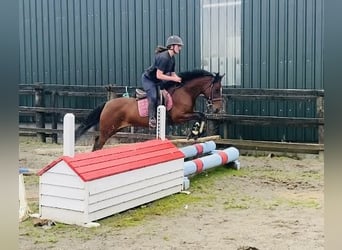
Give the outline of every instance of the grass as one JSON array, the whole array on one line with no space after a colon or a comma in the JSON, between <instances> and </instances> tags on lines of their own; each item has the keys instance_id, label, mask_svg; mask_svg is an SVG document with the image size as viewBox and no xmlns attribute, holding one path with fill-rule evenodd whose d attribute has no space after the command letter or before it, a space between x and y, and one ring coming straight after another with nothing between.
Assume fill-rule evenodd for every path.
<instances>
[{"instance_id":1,"label":"grass","mask_svg":"<svg viewBox=\"0 0 342 250\"><path fill-rule=\"evenodd\" d=\"M290 198L292 199L286 198L278 198L277 201L281 204L283 204L291 208L301 207L304 208L312 208L316 209L321 207L320 203L315 199L311 198L302 199L298 199Z\"/></svg>"},{"instance_id":2,"label":"grass","mask_svg":"<svg viewBox=\"0 0 342 250\"><path fill-rule=\"evenodd\" d=\"M242 198L238 199L236 197L232 197L228 199L224 202L224 209L247 209L251 206L249 204L250 198L251 197L246 198Z\"/></svg>"},{"instance_id":3,"label":"grass","mask_svg":"<svg viewBox=\"0 0 342 250\"><path fill-rule=\"evenodd\" d=\"M33 136L19 136L19 147L20 149L20 145L29 145L33 147L31 148L49 148L51 147L51 142L45 143L40 141L37 137ZM52 145L61 146L60 144L52 144Z\"/></svg>"},{"instance_id":4,"label":"grass","mask_svg":"<svg viewBox=\"0 0 342 250\"><path fill-rule=\"evenodd\" d=\"M24 176L24 180L25 186L32 185L39 185L39 176L35 175L31 175L27 176Z\"/></svg>"},{"instance_id":5,"label":"grass","mask_svg":"<svg viewBox=\"0 0 342 250\"><path fill-rule=\"evenodd\" d=\"M280 169L269 168L267 169L259 169L252 171L248 171L248 176L252 178L255 178L269 180L275 182L306 182L319 181L323 178L323 174L317 171L303 171L299 173L297 172L284 170Z\"/></svg>"},{"instance_id":6,"label":"grass","mask_svg":"<svg viewBox=\"0 0 342 250\"><path fill-rule=\"evenodd\" d=\"M122 213L117 214L109 217L100 221L100 224L106 226L118 228L123 228L132 226L136 226L142 223L150 217L155 216L171 216L175 214L184 207L184 204L189 204L200 201L202 199L199 197L183 194L174 194L152 202L148 204L140 206L137 208L131 209Z\"/></svg>"}]
</instances>

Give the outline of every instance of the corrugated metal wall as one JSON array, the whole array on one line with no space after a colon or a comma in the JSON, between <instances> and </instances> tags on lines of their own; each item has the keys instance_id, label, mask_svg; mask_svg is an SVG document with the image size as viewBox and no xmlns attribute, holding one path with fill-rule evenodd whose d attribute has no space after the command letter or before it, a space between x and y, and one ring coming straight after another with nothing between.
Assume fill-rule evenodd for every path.
<instances>
[{"instance_id":1,"label":"corrugated metal wall","mask_svg":"<svg viewBox=\"0 0 342 250\"><path fill-rule=\"evenodd\" d=\"M242 76L241 87L246 88L304 89L323 89L323 12L324 8L322 0L245 0L243 5L242 36ZM237 114L248 114L259 115L316 117L316 104L313 100L303 101L272 101L268 102L255 100L248 102L238 102L230 109ZM317 130L313 128L275 128L234 126L235 128L231 133L238 137L246 139L298 141L313 142L317 141Z\"/></svg>"},{"instance_id":2,"label":"corrugated metal wall","mask_svg":"<svg viewBox=\"0 0 342 250\"><path fill-rule=\"evenodd\" d=\"M323 89L323 66L322 62L323 48L323 0L245 0L243 6L243 14L242 67L242 87L249 88L316 89Z\"/></svg>"},{"instance_id":3,"label":"corrugated metal wall","mask_svg":"<svg viewBox=\"0 0 342 250\"><path fill-rule=\"evenodd\" d=\"M110 83L131 86L140 85L140 77L142 72L152 61L154 50L157 45L164 45L168 35L177 34L183 38L185 45L181 53L177 58L177 70L186 70L200 67L200 45L199 14L199 3L195 0L74 0L19 0L20 48L20 84L39 82L71 85L106 85Z\"/></svg>"},{"instance_id":4,"label":"corrugated metal wall","mask_svg":"<svg viewBox=\"0 0 342 250\"><path fill-rule=\"evenodd\" d=\"M323 89L323 64L322 60L323 50L323 0L201 0L202 13L201 18L202 65L212 71L218 71L227 73L226 86L233 86L245 88L310 89ZM238 78L241 69L242 80Z\"/></svg>"}]
</instances>

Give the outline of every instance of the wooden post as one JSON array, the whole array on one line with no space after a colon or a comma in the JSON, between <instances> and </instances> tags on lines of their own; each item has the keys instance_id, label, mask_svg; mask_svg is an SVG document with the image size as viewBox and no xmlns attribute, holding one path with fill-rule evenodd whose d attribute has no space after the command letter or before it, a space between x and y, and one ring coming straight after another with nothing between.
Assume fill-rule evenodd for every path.
<instances>
[{"instance_id":1,"label":"wooden post","mask_svg":"<svg viewBox=\"0 0 342 250\"><path fill-rule=\"evenodd\" d=\"M228 139L229 137L229 131L230 125L230 121L223 122L224 126L223 127L223 138ZM223 111L224 113L228 113L228 107L229 101L228 97L224 96L223 97Z\"/></svg>"},{"instance_id":2,"label":"wooden post","mask_svg":"<svg viewBox=\"0 0 342 250\"><path fill-rule=\"evenodd\" d=\"M51 128L53 129L57 129L57 127L58 113L54 112L52 114L51 123L52 121ZM57 108L57 97L58 93L55 91L53 91L51 97L51 102L54 108ZM51 137L52 139L52 143L57 143L58 139L58 134L56 133L52 133Z\"/></svg>"},{"instance_id":3,"label":"wooden post","mask_svg":"<svg viewBox=\"0 0 342 250\"><path fill-rule=\"evenodd\" d=\"M111 100L112 99L117 98L117 95L114 90L114 86L112 85L110 85L106 87L107 93L107 100Z\"/></svg>"},{"instance_id":4,"label":"wooden post","mask_svg":"<svg viewBox=\"0 0 342 250\"><path fill-rule=\"evenodd\" d=\"M214 120L212 120L206 119L206 134L207 136L218 135L220 131L219 132L220 121ZM208 106L207 105L206 112L208 114L212 114L213 112L212 108Z\"/></svg>"},{"instance_id":5,"label":"wooden post","mask_svg":"<svg viewBox=\"0 0 342 250\"><path fill-rule=\"evenodd\" d=\"M223 129L223 137L224 139L228 139L228 132L229 126L229 122L224 122L226 123L222 123L224 124Z\"/></svg>"},{"instance_id":6,"label":"wooden post","mask_svg":"<svg viewBox=\"0 0 342 250\"><path fill-rule=\"evenodd\" d=\"M43 84L41 83L37 83L37 84L34 89L35 89L35 107L43 107L45 106L44 101L44 93ZM36 112L36 127L39 128L45 128L45 119L44 112ZM42 142L46 142L46 134L43 132L37 132L37 136Z\"/></svg>"},{"instance_id":7,"label":"wooden post","mask_svg":"<svg viewBox=\"0 0 342 250\"><path fill-rule=\"evenodd\" d=\"M207 123L207 136L219 135L220 133L220 121L212 120L208 120Z\"/></svg>"},{"instance_id":8,"label":"wooden post","mask_svg":"<svg viewBox=\"0 0 342 250\"><path fill-rule=\"evenodd\" d=\"M322 96L318 96L316 100L316 113L318 118L324 118L324 100ZM318 143L320 144L324 144L324 127L323 125L319 125L318 128Z\"/></svg>"}]
</instances>

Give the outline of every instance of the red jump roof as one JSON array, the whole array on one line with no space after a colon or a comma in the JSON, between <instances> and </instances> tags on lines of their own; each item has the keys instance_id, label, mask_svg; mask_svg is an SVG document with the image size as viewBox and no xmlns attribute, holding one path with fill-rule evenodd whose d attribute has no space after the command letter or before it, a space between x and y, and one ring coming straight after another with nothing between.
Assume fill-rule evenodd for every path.
<instances>
[{"instance_id":1,"label":"red jump roof","mask_svg":"<svg viewBox=\"0 0 342 250\"><path fill-rule=\"evenodd\" d=\"M77 154L73 157L63 156L49 164L38 172L38 175L42 175L47 171L55 166L60 161L65 161L72 170L84 181L89 181L133 170L177 159L184 158L184 154L174 145L169 140L149 140L149 141L119 146L111 148L107 148L97 151Z\"/></svg>"}]
</instances>

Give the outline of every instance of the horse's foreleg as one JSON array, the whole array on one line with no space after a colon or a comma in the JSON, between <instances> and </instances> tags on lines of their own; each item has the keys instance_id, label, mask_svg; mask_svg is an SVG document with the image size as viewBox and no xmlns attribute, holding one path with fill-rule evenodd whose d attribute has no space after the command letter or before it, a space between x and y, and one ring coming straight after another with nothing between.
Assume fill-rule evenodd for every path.
<instances>
[{"instance_id":1,"label":"horse's foreleg","mask_svg":"<svg viewBox=\"0 0 342 250\"><path fill-rule=\"evenodd\" d=\"M205 123L206 119L204 114L200 112L194 112L189 120L195 120L195 121L189 134L188 135L187 139L194 138L195 140L203 134L204 130Z\"/></svg>"},{"instance_id":2,"label":"horse's foreleg","mask_svg":"<svg viewBox=\"0 0 342 250\"><path fill-rule=\"evenodd\" d=\"M109 138L117 132L117 130L111 130L107 131L100 131L100 135L95 137L95 139L92 151L94 151L102 149L105 144Z\"/></svg>"}]
</instances>

